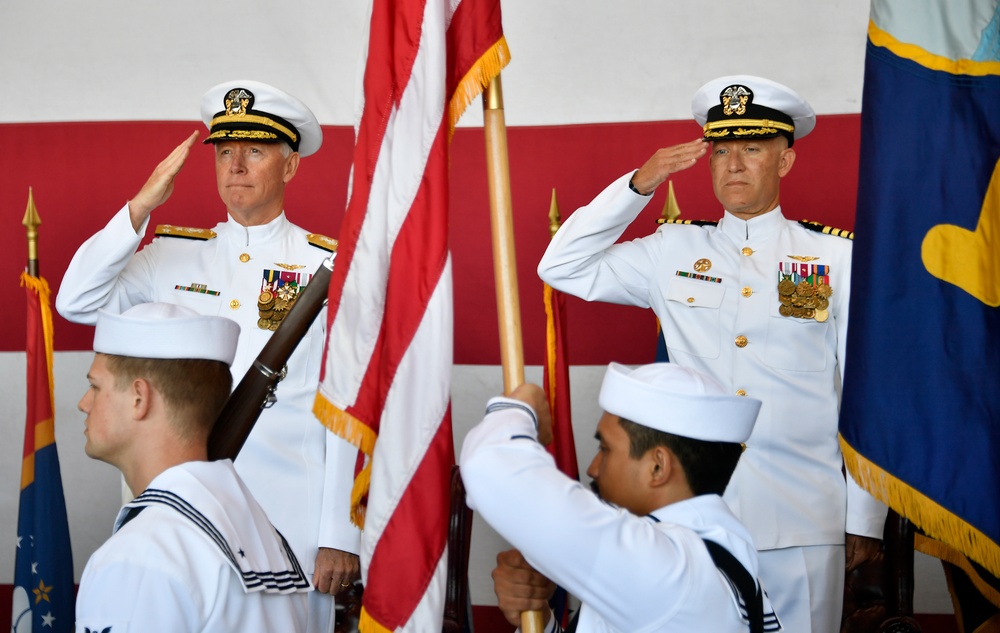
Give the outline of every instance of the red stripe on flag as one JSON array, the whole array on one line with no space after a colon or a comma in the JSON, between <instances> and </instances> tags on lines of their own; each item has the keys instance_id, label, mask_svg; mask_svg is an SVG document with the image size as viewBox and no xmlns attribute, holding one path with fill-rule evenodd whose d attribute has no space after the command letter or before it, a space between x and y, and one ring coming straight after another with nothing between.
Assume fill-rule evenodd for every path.
<instances>
[{"instance_id":1,"label":"red stripe on flag","mask_svg":"<svg viewBox=\"0 0 1000 633\"><path fill-rule=\"evenodd\" d=\"M373 429L377 434L387 394L403 354L407 351L414 334L424 314L428 302L438 283L447 258L447 232L439 229L447 226L448 213L447 182L444 178L436 182L430 178L425 178L395 243L390 264L386 294L385 314L392 315L392 319L383 319L380 334L363 380L358 400L346 411L360 420L371 420ZM447 174L447 147L443 129L435 139L425 170L426 174Z\"/></svg>"},{"instance_id":2,"label":"red stripe on flag","mask_svg":"<svg viewBox=\"0 0 1000 633\"><path fill-rule=\"evenodd\" d=\"M449 508L449 476L442 477L440 463L454 462L451 415L450 409L438 430L424 460L412 479L383 533L380 542L368 566L368 581L365 587L365 608L371 613L379 614L381 624L391 631L405 623L413 608L399 596L421 595L431 581L435 568L435 564L443 553L446 542L449 518L447 512L428 513L428 508ZM421 538L422 534L413 530L413 525L427 525L426 533L432 537L430 541ZM413 553L429 549L427 557L415 558ZM400 560L414 566L402 573Z\"/></svg>"}]
</instances>

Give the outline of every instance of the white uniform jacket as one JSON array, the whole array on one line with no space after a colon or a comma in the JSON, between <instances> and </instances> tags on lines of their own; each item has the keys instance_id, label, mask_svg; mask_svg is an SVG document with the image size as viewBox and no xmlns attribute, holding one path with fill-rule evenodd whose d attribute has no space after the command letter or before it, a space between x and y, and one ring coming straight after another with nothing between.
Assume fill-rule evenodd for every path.
<instances>
[{"instance_id":1,"label":"white uniform jacket","mask_svg":"<svg viewBox=\"0 0 1000 633\"><path fill-rule=\"evenodd\" d=\"M82 576L76 604L76 633L110 631L114 633L249 632L305 631L309 581L292 552L236 474L231 461L190 462L170 468L156 477L144 493L120 511L113 535L90 558Z\"/></svg>"},{"instance_id":2,"label":"white uniform jacket","mask_svg":"<svg viewBox=\"0 0 1000 633\"><path fill-rule=\"evenodd\" d=\"M651 236L620 244L614 244L651 198L629 189L630 173L615 181L594 200L571 215L552 240L537 269L541 278L553 287L582 298L652 308L661 322L670 361L709 373L734 392L763 401L756 425L724 498L749 531L760 550L797 546L843 544L845 531L881 539L886 508L852 482L845 483L838 439L839 386L846 346L852 241L817 232L785 219L780 208L745 222L727 212L717 226L663 225ZM778 284L785 273L797 281L802 271L823 278L831 291L825 320L782 315Z\"/></svg>"},{"instance_id":3,"label":"white uniform jacket","mask_svg":"<svg viewBox=\"0 0 1000 633\"><path fill-rule=\"evenodd\" d=\"M491 399L484 421L469 432L462 447L460 467L470 506L526 557L531 565L583 602L577 629L579 633L620 631L632 633L710 631L714 633L745 633L749 627L735 593L708 553L703 539L713 540L733 554L754 579L757 575L757 555L749 534L717 495L703 495L661 508L644 518L603 502L585 486L559 472L553 459L537 441L534 418L523 404L504 398ZM780 630L766 595L764 599L765 631Z\"/></svg>"},{"instance_id":4,"label":"white uniform jacket","mask_svg":"<svg viewBox=\"0 0 1000 633\"><path fill-rule=\"evenodd\" d=\"M145 226L134 232L126 205L105 227L79 247L62 281L55 304L60 314L74 322L95 324L99 308L120 312L136 304L159 301L188 306L203 314L229 317L239 323L241 332L232 371L235 385L242 379L273 332L258 328L260 315L257 303L266 277L283 274L304 284L330 253L307 243L306 232L281 216L266 225L244 227L231 218L215 227L213 239L157 238L136 254ZM350 495L357 452L353 446L327 430L312 414L325 339L326 311L321 312L288 362L288 375L277 385L277 403L262 413L236 460L237 471L292 547L308 573L312 574L318 546L358 553L361 533L349 519Z\"/></svg>"}]
</instances>

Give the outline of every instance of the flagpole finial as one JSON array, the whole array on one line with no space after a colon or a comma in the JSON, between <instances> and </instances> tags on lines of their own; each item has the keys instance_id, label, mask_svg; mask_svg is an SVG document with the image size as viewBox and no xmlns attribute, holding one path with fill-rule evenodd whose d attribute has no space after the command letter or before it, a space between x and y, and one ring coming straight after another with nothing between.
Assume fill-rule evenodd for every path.
<instances>
[{"instance_id":1,"label":"flagpole finial","mask_svg":"<svg viewBox=\"0 0 1000 633\"><path fill-rule=\"evenodd\" d=\"M550 221L549 227L550 231L550 237L553 237L561 226L562 222L557 200L556 189L553 187L551 197L550 208L548 216Z\"/></svg>"},{"instance_id":2,"label":"flagpole finial","mask_svg":"<svg viewBox=\"0 0 1000 633\"><path fill-rule=\"evenodd\" d=\"M35 206L32 188L29 186L29 192L27 206L22 223L26 228L26 234L28 246L28 271L29 275L38 277L38 227L41 223L40 217Z\"/></svg>"},{"instance_id":3,"label":"flagpole finial","mask_svg":"<svg viewBox=\"0 0 1000 633\"><path fill-rule=\"evenodd\" d=\"M680 217L681 213L675 197L672 180L668 180L668 192L662 213L663 220L674 220Z\"/></svg>"},{"instance_id":4,"label":"flagpole finial","mask_svg":"<svg viewBox=\"0 0 1000 633\"><path fill-rule=\"evenodd\" d=\"M504 110L501 79L498 73L489 83L483 93L483 106L486 111Z\"/></svg>"}]
</instances>

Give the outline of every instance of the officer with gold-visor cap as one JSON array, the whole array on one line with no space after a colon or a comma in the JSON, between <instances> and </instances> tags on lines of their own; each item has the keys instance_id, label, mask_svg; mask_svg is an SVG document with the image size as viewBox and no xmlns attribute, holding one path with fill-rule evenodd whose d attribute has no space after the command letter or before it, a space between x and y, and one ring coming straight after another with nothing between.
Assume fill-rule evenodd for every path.
<instances>
[{"instance_id":1,"label":"officer with gold-visor cap","mask_svg":"<svg viewBox=\"0 0 1000 633\"><path fill-rule=\"evenodd\" d=\"M303 158L316 152L322 144L323 136L319 122L308 107L296 98L275 88L257 81L242 80L220 84L208 91L202 99L201 118L209 129L209 134L204 143L215 143L225 140L254 140L268 142L285 142Z\"/></svg>"},{"instance_id":2,"label":"officer with gold-visor cap","mask_svg":"<svg viewBox=\"0 0 1000 633\"><path fill-rule=\"evenodd\" d=\"M167 201L189 153L196 150L197 132L190 135L157 166L148 180L106 225L79 248L64 276L55 306L70 321L95 324L99 309L118 314L139 303L166 302L187 306L202 314L224 316L239 323L241 331L232 373L238 383L294 304L318 267L336 251L336 241L293 225L284 214L285 190L299 169L301 159L318 152L323 140L322 128L311 110L297 98L271 85L250 79L222 83L207 91L201 101L201 115L214 151L216 184L227 216L211 229L159 224L153 241L139 251L152 211ZM331 632L335 621L333 596L359 577L360 531L348 520L356 450L316 421L312 409L321 364L326 322L325 313L318 316L287 364L287 375L278 383L276 405L264 410L236 460L234 466L296 554L318 591L310 593L310 631Z\"/></svg>"},{"instance_id":3,"label":"officer with gold-visor cap","mask_svg":"<svg viewBox=\"0 0 1000 633\"><path fill-rule=\"evenodd\" d=\"M778 82L749 75L719 77L699 88L692 101L692 112L702 131L696 140L659 150L639 168L616 179L589 204L573 213L554 237L537 268L541 278L555 288L583 298L652 308L661 322L669 361L710 374L734 395L758 398L763 404L754 431L723 498L749 530L761 557L759 574L785 630L831 633L840 629L845 570L876 554L886 509L842 474L842 458L838 441L839 382L843 375L850 291L851 233L814 223L788 220L780 203L780 182L791 173L797 154L793 144L811 132L817 123L813 110L799 94ZM714 192L723 210L718 222L665 221L653 235L630 242L616 243L650 200L654 190L672 174L690 168L707 155Z\"/></svg>"}]
</instances>

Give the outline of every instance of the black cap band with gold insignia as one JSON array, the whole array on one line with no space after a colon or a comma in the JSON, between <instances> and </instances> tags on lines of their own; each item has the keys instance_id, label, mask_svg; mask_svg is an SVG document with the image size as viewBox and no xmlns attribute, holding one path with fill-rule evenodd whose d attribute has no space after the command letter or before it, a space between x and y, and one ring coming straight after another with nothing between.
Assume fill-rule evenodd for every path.
<instances>
[{"instance_id":1,"label":"black cap band with gold insignia","mask_svg":"<svg viewBox=\"0 0 1000 633\"><path fill-rule=\"evenodd\" d=\"M725 87L719 95L719 104L709 109L707 122L703 125L704 139L709 140L718 140L760 138L771 138L781 135L787 136L790 146L794 141L794 132L795 128L792 118L786 114L772 108L754 103L754 93L748 86L736 84Z\"/></svg>"},{"instance_id":2,"label":"black cap band with gold insignia","mask_svg":"<svg viewBox=\"0 0 1000 633\"><path fill-rule=\"evenodd\" d=\"M301 136L295 126L283 118L274 114L254 109L255 96L248 88L236 87L225 93L223 100L223 109L215 114L209 124L210 132L205 142L212 143L227 140L274 142L284 141L289 144L293 151L298 151Z\"/></svg>"},{"instance_id":3,"label":"black cap band with gold insignia","mask_svg":"<svg viewBox=\"0 0 1000 633\"><path fill-rule=\"evenodd\" d=\"M692 113L695 119L703 128L703 140L715 142L733 140L765 139L783 136L787 138L789 146L796 140L808 135L816 126L816 116L809 104L793 90L775 81L750 75L730 75L711 80L698 89L692 100Z\"/></svg>"}]
</instances>

